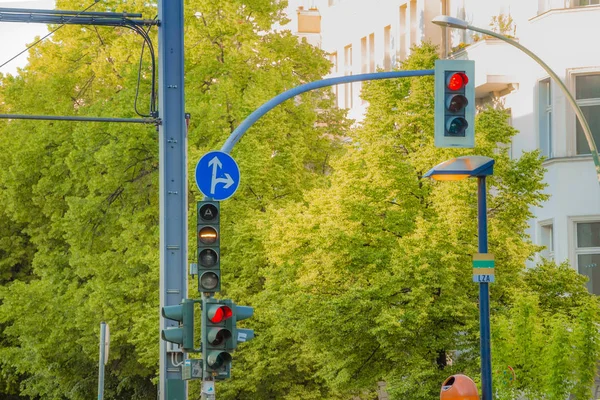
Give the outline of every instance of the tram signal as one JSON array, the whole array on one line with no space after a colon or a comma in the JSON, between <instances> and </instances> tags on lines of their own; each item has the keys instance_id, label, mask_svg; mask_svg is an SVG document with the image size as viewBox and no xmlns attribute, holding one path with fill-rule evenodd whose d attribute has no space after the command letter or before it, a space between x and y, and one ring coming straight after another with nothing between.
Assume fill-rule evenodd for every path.
<instances>
[{"instance_id":1,"label":"tram signal","mask_svg":"<svg viewBox=\"0 0 600 400\"><path fill-rule=\"evenodd\" d=\"M213 201L200 201L197 205L197 212L198 216L197 221L198 285L199 292L212 293L220 291L220 203Z\"/></svg>"},{"instance_id":2,"label":"tram signal","mask_svg":"<svg viewBox=\"0 0 600 400\"><path fill-rule=\"evenodd\" d=\"M437 60L435 66L435 108L434 112L435 122L435 131L434 135L436 147L474 147L474 125L475 108L474 61L464 60Z\"/></svg>"}]
</instances>

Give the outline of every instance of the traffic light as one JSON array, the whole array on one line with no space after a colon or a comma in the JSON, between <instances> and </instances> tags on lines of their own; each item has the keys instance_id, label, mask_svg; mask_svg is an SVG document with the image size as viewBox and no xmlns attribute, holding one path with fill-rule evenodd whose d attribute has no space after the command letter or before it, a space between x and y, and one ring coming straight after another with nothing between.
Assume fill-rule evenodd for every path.
<instances>
[{"instance_id":1,"label":"traffic light","mask_svg":"<svg viewBox=\"0 0 600 400\"><path fill-rule=\"evenodd\" d=\"M475 104L474 61L468 60L436 60L435 67L435 129L434 138L436 147L457 147L461 148L474 147L474 128Z\"/></svg>"},{"instance_id":2,"label":"traffic light","mask_svg":"<svg viewBox=\"0 0 600 400\"><path fill-rule=\"evenodd\" d=\"M232 320L234 306L232 300L220 300L207 297L203 298L202 313L202 346L203 364L205 371L217 379L224 379L230 377L230 366L232 358L229 349L231 349L233 338L233 333L231 328L228 324L228 320Z\"/></svg>"},{"instance_id":3,"label":"traffic light","mask_svg":"<svg viewBox=\"0 0 600 400\"><path fill-rule=\"evenodd\" d=\"M196 301L189 299L184 299L180 305L164 306L161 311L163 317L172 320L179 322L179 327L163 329L161 333L162 340L178 344L186 351L194 351L194 312L193 305Z\"/></svg>"},{"instance_id":4,"label":"traffic light","mask_svg":"<svg viewBox=\"0 0 600 400\"><path fill-rule=\"evenodd\" d=\"M225 379L230 377L231 364L232 358L231 354L237 347L239 343L245 342L254 338L254 331L250 329L237 328L237 322L249 318L253 315L253 308L246 306L237 306L230 300L220 300L212 298L204 298L202 310L202 336L203 364L206 371L216 379L220 380Z\"/></svg>"},{"instance_id":5,"label":"traffic light","mask_svg":"<svg viewBox=\"0 0 600 400\"><path fill-rule=\"evenodd\" d=\"M198 279L198 288L199 292L212 293L220 291L220 230L219 226L220 218L220 203L213 201L201 201L197 203L197 225Z\"/></svg>"}]
</instances>

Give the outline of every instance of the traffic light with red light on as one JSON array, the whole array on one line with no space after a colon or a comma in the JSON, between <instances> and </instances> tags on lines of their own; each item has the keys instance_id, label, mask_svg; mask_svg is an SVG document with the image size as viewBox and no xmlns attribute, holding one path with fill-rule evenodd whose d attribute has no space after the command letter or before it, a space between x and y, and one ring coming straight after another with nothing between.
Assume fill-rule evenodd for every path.
<instances>
[{"instance_id":1,"label":"traffic light with red light on","mask_svg":"<svg viewBox=\"0 0 600 400\"><path fill-rule=\"evenodd\" d=\"M474 61L466 60L436 60L435 67L435 135L435 147L474 147L475 88L474 81Z\"/></svg>"},{"instance_id":2,"label":"traffic light with red light on","mask_svg":"<svg viewBox=\"0 0 600 400\"><path fill-rule=\"evenodd\" d=\"M221 284L220 279L220 203L215 201L201 201L197 203L197 222L198 288L199 292L208 293L212 293L220 291Z\"/></svg>"},{"instance_id":3,"label":"traffic light with red light on","mask_svg":"<svg viewBox=\"0 0 600 400\"><path fill-rule=\"evenodd\" d=\"M227 322L233 318L233 312L234 306L232 300L221 300L208 297L203 298L202 313L202 346L203 364L205 371L216 379L227 379L230 375L230 366L232 357L229 351L232 345L233 337L233 333Z\"/></svg>"},{"instance_id":4,"label":"traffic light with red light on","mask_svg":"<svg viewBox=\"0 0 600 400\"><path fill-rule=\"evenodd\" d=\"M231 354L237 347L239 343L246 342L254 338L254 331L250 329L237 328L237 322L249 318L253 315L253 308L246 306L237 306L230 300L223 300L207 297L203 298L202 315L202 343L203 363L206 373L219 381L230 377L231 365L232 358Z\"/></svg>"}]
</instances>

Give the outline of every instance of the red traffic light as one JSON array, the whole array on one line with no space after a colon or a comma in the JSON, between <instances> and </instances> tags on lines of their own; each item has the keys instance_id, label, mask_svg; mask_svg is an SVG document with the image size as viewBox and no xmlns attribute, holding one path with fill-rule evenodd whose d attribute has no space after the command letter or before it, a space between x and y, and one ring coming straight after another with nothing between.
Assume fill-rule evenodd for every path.
<instances>
[{"instance_id":1,"label":"red traffic light","mask_svg":"<svg viewBox=\"0 0 600 400\"><path fill-rule=\"evenodd\" d=\"M447 86L449 90L456 91L460 90L463 88L468 84L468 78L466 74L462 72L455 72L450 75L448 79Z\"/></svg>"},{"instance_id":2,"label":"red traffic light","mask_svg":"<svg viewBox=\"0 0 600 400\"><path fill-rule=\"evenodd\" d=\"M227 306L220 306L214 311L214 315L213 316L209 318L212 323L220 323L232 317L233 313L231 308Z\"/></svg>"}]
</instances>

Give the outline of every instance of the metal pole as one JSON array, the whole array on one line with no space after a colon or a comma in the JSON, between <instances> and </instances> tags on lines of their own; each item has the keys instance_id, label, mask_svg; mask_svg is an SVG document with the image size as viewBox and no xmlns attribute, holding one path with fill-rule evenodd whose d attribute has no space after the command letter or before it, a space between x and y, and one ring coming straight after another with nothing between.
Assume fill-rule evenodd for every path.
<instances>
[{"instance_id":1,"label":"metal pole","mask_svg":"<svg viewBox=\"0 0 600 400\"><path fill-rule=\"evenodd\" d=\"M159 113L162 123L159 127L159 191L160 215L160 306L178 305L187 295L187 142L184 103L183 0L158 0L158 16L160 23L158 31L159 51ZM172 363L172 359L168 356L166 342L160 339L160 363L159 396L160 400L178 400L187 399L187 383L183 381L181 368ZM175 321L166 320L161 315L159 332L167 327L176 325Z\"/></svg>"},{"instance_id":2,"label":"metal pole","mask_svg":"<svg viewBox=\"0 0 600 400\"><path fill-rule=\"evenodd\" d=\"M407 71L392 71L353 75L331 78L315 81L300 85L281 93L263 104L253 112L235 128L222 147L220 151L229 153L234 146L254 123L269 111L278 105L300 94L313 90L339 84L363 81L410 77L430 76L435 74L435 70L409 70Z\"/></svg>"},{"instance_id":3,"label":"metal pole","mask_svg":"<svg viewBox=\"0 0 600 400\"><path fill-rule=\"evenodd\" d=\"M105 364L105 354L106 326L105 322L101 322L100 327L100 345L99 369L98 392L98 400L104 400L104 386Z\"/></svg>"},{"instance_id":4,"label":"metal pole","mask_svg":"<svg viewBox=\"0 0 600 400\"><path fill-rule=\"evenodd\" d=\"M212 377L207 371L203 369L202 389L201 392L201 400L215 400L216 398L215 387L215 383Z\"/></svg>"},{"instance_id":5,"label":"metal pole","mask_svg":"<svg viewBox=\"0 0 600 400\"><path fill-rule=\"evenodd\" d=\"M490 325L489 283L480 282L479 287L479 305L480 327L480 346L481 362L482 400L492 400L491 350ZM485 176L478 176L478 249L479 253L488 253L487 228L487 218L486 189Z\"/></svg>"}]
</instances>

